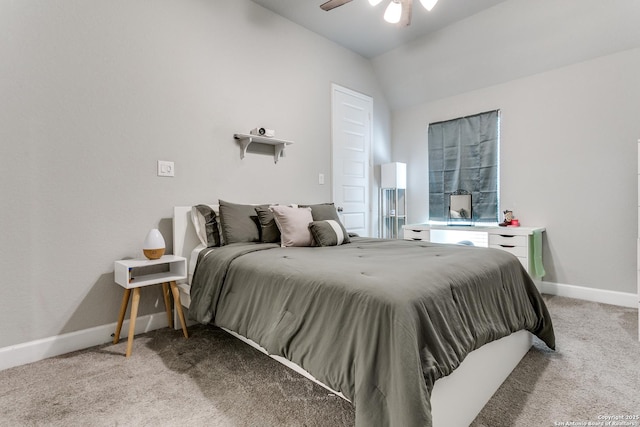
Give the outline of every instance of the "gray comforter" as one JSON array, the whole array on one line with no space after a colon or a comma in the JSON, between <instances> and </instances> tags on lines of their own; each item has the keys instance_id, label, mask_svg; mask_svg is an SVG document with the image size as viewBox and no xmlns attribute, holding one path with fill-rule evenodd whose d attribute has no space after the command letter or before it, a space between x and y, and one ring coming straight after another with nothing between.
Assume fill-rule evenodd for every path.
<instances>
[{"instance_id":1,"label":"gray comforter","mask_svg":"<svg viewBox=\"0 0 640 427\"><path fill-rule=\"evenodd\" d=\"M355 238L351 244L334 247L283 248L273 244L235 244L202 252L192 281L190 317L202 323L211 323L234 331L257 342L269 352L292 360L330 387L341 392L355 404L357 426L431 426L430 393L436 380L450 374L470 352L489 342L523 329L534 333L553 349L555 344L552 323L544 303L530 278L516 258L501 250L408 241Z\"/></svg>"}]
</instances>

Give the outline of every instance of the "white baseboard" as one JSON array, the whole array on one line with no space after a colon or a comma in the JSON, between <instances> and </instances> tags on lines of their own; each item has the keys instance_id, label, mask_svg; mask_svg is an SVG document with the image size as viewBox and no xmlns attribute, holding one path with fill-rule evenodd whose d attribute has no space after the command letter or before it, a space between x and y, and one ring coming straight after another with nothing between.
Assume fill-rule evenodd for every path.
<instances>
[{"instance_id":1,"label":"white baseboard","mask_svg":"<svg viewBox=\"0 0 640 427\"><path fill-rule=\"evenodd\" d=\"M0 349L0 370L30 363L90 347L107 343L112 341L117 323L114 323L32 341L6 347ZM165 312L142 316L136 318L135 334L142 333L161 328L167 327L167 316ZM124 320L121 335L121 341L128 337L129 320Z\"/></svg>"},{"instance_id":2,"label":"white baseboard","mask_svg":"<svg viewBox=\"0 0 640 427\"><path fill-rule=\"evenodd\" d=\"M628 293L616 291L612 291L586 287L550 282L541 281L537 283L541 292L547 294L572 298L614 305L632 308L638 308L638 295L634 293Z\"/></svg>"},{"instance_id":3,"label":"white baseboard","mask_svg":"<svg viewBox=\"0 0 640 427\"><path fill-rule=\"evenodd\" d=\"M110 342L116 326L115 322L110 324L28 342L6 347L0 349L0 370L30 363L67 353ZM541 281L537 283L541 293L633 308L638 307L638 295L634 293L626 293L551 282ZM166 312L137 317L135 332L137 334L166 327L167 323ZM129 320L125 320L122 327L121 340L128 336Z\"/></svg>"}]
</instances>

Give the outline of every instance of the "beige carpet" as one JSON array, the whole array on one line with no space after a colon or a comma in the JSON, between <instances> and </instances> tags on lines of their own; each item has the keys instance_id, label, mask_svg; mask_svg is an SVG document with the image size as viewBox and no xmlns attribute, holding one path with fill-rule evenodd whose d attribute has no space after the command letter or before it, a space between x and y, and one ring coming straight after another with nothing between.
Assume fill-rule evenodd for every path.
<instances>
[{"instance_id":1,"label":"beige carpet","mask_svg":"<svg viewBox=\"0 0 640 427\"><path fill-rule=\"evenodd\" d=\"M351 405L220 330L212 327L193 326L189 340L185 340L179 331L164 329L136 336L132 358L124 359L126 340L117 345L105 345L0 372L0 426L352 426L355 420ZM637 310L556 297L545 297L553 318L557 336L558 352L549 352L541 343L534 346L473 423L473 426L553 426L562 423L598 422L600 417L611 415L640 415L640 345L637 340Z\"/></svg>"},{"instance_id":2,"label":"beige carpet","mask_svg":"<svg viewBox=\"0 0 640 427\"><path fill-rule=\"evenodd\" d=\"M536 343L474 421L473 426L550 426L567 425L587 425L606 421L605 416L639 417L635 420L627 420L632 424L617 424L640 426L640 344L638 340L638 310L559 297L545 296L554 324L557 348L556 352L546 351L543 343Z\"/></svg>"}]
</instances>

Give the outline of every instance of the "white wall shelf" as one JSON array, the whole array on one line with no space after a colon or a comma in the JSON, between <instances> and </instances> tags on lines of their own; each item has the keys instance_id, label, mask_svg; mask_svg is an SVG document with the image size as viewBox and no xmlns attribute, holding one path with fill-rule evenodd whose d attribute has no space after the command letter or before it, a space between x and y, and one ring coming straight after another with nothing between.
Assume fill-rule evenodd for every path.
<instances>
[{"instance_id":1,"label":"white wall shelf","mask_svg":"<svg viewBox=\"0 0 640 427\"><path fill-rule=\"evenodd\" d=\"M248 146L252 143L256 143L268 145L272 145L274 148L274 162L277 163L287 145L293 144L293 141L290 141L268 137L246 134L237 133L233 135L235 139L239 140L241 147L241 159L244 159Z\"/></svg>"}]
</instances>

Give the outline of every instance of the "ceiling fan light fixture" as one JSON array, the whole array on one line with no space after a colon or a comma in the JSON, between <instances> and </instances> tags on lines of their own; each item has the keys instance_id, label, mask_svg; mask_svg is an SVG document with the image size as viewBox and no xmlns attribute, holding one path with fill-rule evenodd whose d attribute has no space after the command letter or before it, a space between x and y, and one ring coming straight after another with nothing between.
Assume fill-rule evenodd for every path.
<instances>
[{"instance_id":1,"label":"ceiling fan light fixture","mask_svg":"<svg viewBox=\"0 0 640 427\"><path fill-rule=\"evenodd\" d=\"M399 22L401 18L402 12L402 6L399 0L392 0L388 6L384 14L384 20L390 23L394 24Z\"/></svg>"},{"instance_id":2,"label":"ceiling fan light fixture","mask_svg":"<svg viewBox=\"0 0 640 427\"><path fill-rule=\"evenodd\" d=\"M439 0L420 0L420 1L423 6L427 11L431 11L438 1Z\"/></svg>"},{"instance_id":3,"label":"ceiling fan light fixture","mask_svg":"<svg viewBox=\"0 0 640 427\"><path fill-rule=\"evenodd\" d=\"M369 0L369 2L372 6L376 6L380 3L381 3L382 0Z\"/></svg>"}]
</instances>

